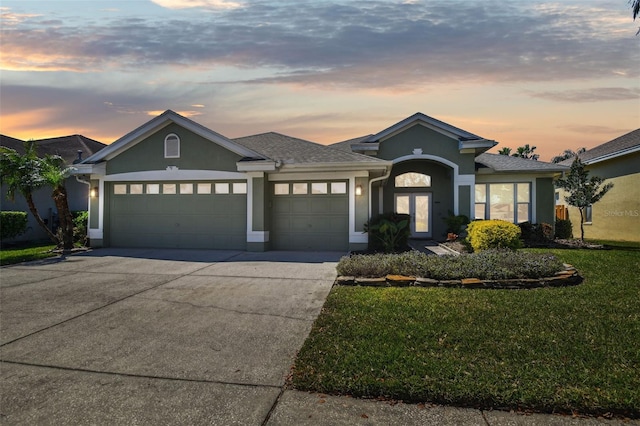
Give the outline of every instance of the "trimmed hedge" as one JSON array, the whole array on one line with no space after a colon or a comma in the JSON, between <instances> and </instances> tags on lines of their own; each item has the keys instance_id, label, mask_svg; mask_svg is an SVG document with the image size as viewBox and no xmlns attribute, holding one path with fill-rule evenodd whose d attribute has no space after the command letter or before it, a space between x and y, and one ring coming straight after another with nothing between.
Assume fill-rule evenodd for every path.
<instances>
[{"instance_id":1,"label":"trimmed hedge","mask_svg":"<svg viewBox=\"0 0 640 426\"><path fill-rule=\"evenodd\" d=\"M0 214L0 239L9 239L20 235L27 231L27 213L18 211L2 211Z\"/></svg>"},{"instance_id":2,"label":"trimmed hedge","mask_svg":"<svg viewBox=\"0 0 640 426\"><path fill-rule=\"evenodd\" d=\"M521 231L519 226L503 220L478 220L470 223L467 228L469 242L475 252L491 249L502 248L516 249L522 246L520 239Z\"/></svg>"}]
</instances>

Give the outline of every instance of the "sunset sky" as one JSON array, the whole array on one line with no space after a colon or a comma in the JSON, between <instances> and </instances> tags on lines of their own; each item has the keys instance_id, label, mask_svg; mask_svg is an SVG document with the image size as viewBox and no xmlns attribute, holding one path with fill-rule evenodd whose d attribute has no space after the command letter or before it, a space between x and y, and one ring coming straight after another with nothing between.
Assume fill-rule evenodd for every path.
<instances>
[{"instance_id":1,"label":"sunset sky","mask_svg":"<svg viewBox=\"0 0 640 426\"><path fill-rule=\"evenodd\" d=\"M166 109L172 109L230 138L271 131L327 144L379 131L418 111L499 143L498 148L534 144L543 161L567 149L590 148L640 127L640 37L627 0L491 1L433 0L313 0L247 0L1 1L0 133L22 139L80 134L109 144Z\"/></svg>"}]
</instances>

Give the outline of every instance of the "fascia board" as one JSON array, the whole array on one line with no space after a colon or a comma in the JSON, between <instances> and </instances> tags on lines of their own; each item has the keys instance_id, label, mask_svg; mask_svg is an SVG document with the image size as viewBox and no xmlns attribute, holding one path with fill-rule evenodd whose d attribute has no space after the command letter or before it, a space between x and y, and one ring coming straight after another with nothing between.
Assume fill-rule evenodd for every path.
<instances>
[{"instance_id":1,"label":"fascia board","mask_svg":"<svg viewBox=\"0 0 640 426\"><path fill-rule=\"evenodd\" d=\"M390 161L382 161L374 163L357 162L351 163L324 163L302 164L287 164L282 166L280 170L292 169L298 172L303 171L308 171L312 172L315 171L338 170L342 171L361 170L385 170L394 164Z\"/></svg>"},{"instance_id":2,"label":"fascia board","mask_svg":"<svg viewBox=\"0 0 640 426\"><path fill-rule=\"evenodd\" d=\"M167 110L162 114L154 118L83 161L83 163L89 163L99 161L104 159L109 160L143 140L148 136L162 129L172 123L174 123L243 157L260 158L264 158L264 156L254 151L244 147L217 133L170 110Z\"/></svg>"},{"instance_id":3,"label":"fascia board","mask_svg":"<svg viewBox=\"0 0 640 426\"><path fill-rule=\"evenodd\" d=\"M240 172L268 171L272 171L276 170L276 163L271 160L266 161L241 161L236 163L237 170Z\"/></svg>"},{"instance_id":4,"label":"fascia board","mask_svg":"<svg viewBox=\"0 0 640 426\"><path fill-rule=\"evenodd\" d=\"M635 146L627 149L604 155L592 158L583 162L585 165L589 165L609 160L616 158L636 152L640 151L640 144L639 146Z\"/></svg>"}]
</instances>

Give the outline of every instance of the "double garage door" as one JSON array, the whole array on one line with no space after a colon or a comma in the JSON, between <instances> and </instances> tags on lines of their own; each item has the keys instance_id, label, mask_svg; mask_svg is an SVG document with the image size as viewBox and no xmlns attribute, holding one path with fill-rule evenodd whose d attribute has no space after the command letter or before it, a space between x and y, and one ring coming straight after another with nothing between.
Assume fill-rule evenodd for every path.
<instances>
[{"instance_id":1,"label":"double garage door","mask_svg":"<svg viewBox=\"0 0 640 426\"><path fill-rule=\"evenodd\" d=\"M246 246L246 183L220 182L141 183L109 183L109 210L107 226L108 244L115 247L199 248L206 249L229 249L244 250Z\"/></svg>"},{"instance_id":2,"label":"double garage door","mask_svg":"<svg viewBox=\"0 0 640 426\"><path fill-rule=\"evenodd\" d=\"M275 250L300 250L304 251L317 250L329 250L344 251L348 250L349 210L348 206L347 181L342 182L277 182L270 185L272 203L271 216L271 248Z\"/></svg>"},{"instance_id":3,"label":"double garage door","mask_svg":"<svg viewBox=\"0 0 640 426\"><path fill-rule=\"evenodd\" d=\"M247 188L245 182L199 182L157 183L119 182L108 184L108 211L105 229L108 245L115 247L196 248L205 249L227 249L246 250L247 208ZM347 182L327 182L278 182L270 184L270 250L329 250L348 251L349 224Z\"/></svg>"}]
</instances>

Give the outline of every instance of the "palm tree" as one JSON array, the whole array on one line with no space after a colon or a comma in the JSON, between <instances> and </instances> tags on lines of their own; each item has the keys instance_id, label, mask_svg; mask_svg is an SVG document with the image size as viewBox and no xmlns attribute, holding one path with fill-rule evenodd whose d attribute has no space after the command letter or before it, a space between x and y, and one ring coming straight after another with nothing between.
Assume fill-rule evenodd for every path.
<instances>
[{"instance_id":1,"label":"palm tree","mask_svg":"<svg viewBox=\"0 0 640 426\"><path fill-rule=\"evenodd\" d=\"M584 153L587 149L583 147L581 148L580 148L576 151L569 149L564 150L562 154L553 157L551 161L553 163L559 163L565 160L576 157L580 154Z\"/></svg>"},{"instance_id":2,"label":"palm tree","mask_svg":"<svg viewBox=\"0 0 640 426\"><path fill-rule=\"evenodd\" d=\"M25 198L29 209L39 225L44 229L53 242L57 244L60 242L56 236L47 226L37 210L32 195L34 191L45 186L46 182L41 173L42 163L40 158L38 158L35 147L35 142L31 141L26 141L24 145L25 151L24 156L12 149L5 147L0 147L0 182L7 185L7 197L13 201L17 192Z\"/></svg>"},{"instance_id":3,"label":"palm tree","mask_svg":"<svg viewBox=\"0 0 640 426\"><path fill-rule=\"evenodd\" d=\"M498 154L503 155L507 155L508 157L511 153L511 148L507 147L502 147L498 152Z\"/></svg>"},{"instance_id":4,"label":"palm tree","mask_svg":"<svg viewBox=\"0 0 640 426\"><path fill-rule=\"evenodd\" d=\"M66 165L64 159L57 155L46 155L41 160L41 175L47 185L53 188L52 197L57 209L61 235L60 239L64 250L72 250L74 243L73 229L74 231L73 217L68 205L68 197L65 185L65 181L71 174L73 168Z\"/></svg>"},{"instance_id":5,"label":"palm tree","mask_svg":"<svg viewBox=\"0 0 640 426\"><path fill-rule=\"evenodd\" d=\"M528 144L523 145L525 146L519 147L518 146L516 153L513 153L512 156L517 157L534 160L538 160L539 156L540 155L532 153L538 148L535 146L531 146Z\"/></svg>"}]
</instances>

